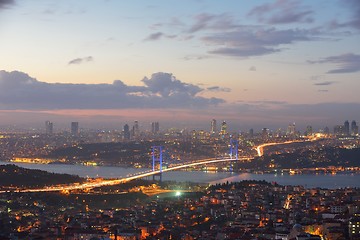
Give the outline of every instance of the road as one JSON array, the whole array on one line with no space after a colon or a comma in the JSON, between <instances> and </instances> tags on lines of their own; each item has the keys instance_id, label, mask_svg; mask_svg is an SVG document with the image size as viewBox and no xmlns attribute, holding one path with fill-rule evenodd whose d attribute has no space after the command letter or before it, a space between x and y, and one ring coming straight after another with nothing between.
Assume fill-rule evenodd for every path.
<instances>
[{"instance_id":1,"label":"road","mask_svg":"<svg viewBox=\"0 0 360 240\"><path fill-rule=\"evenodd\" d=\"M94 182L88 182L80 184L78 183L67 185L62 185L33 189L19 189L14 192L47 192L68 191L86 189L90 189L99 187L116 185L137 179L139 179L155 175L160 173L160 170L152 171L150 170L148 171L134 174L134 175L119 179L110 180L106 179ZM246 162L254 158L244 157L238 159L232 158L216 159L210 158L199 161L195 161L188 163L174 166L161 170L164 172L172 171L195 166L213 163L225 162L230 161L237 161L242 160ZM1 194L7 191L0 191Z\"/></svg>"},{"instance_id":2,"label":"road","mask_svg":"<svg viewBox=\"0 0 360 240\"><path fill-rule=\"evenodd\" d=\"M87 189L90 189L99 187L116 185L127 182L132 180L139 179L159 174L160 170L154 171L150 170L145 172L136 173L127 177L113 180L106 179L95 181L83 183L81 184L77 183L66 185L62 185L33 189L24 189L16 190L16 192L46 192L67 191ZM195 161L183 164L176 165L162 170L162 172L165 172L177 170L185 168L197 166L207 164L224 162L231 161L249 161L253 159L252 157L239 157L238 159L234 158L228 158L218 159L212 158ZM255 148L259 157L263 155L263 148L269 146L287 144L298 142L305 142L303 141L285 141L287 142L275 143L265 143L260 145ZM7 191L0 191L1 194ZM317 139L309 139L311 140L315 140Z\"/></svg>"},{"instance_id":3,"label":"road","mask_svg":"<svg viewBox=\"0 0 360 240\"><path fill-rule=\"evenodd\" d=\"M295 143L306 142L319 140L324 138L324 135L322 134L315 134L317 135L309 136L304 140L293 140L282 142L278 142L266 143L259 145L255 148L259 157L263 156L264 152L263 151L264 147L277 145L281 145Z\"/></svg>"},{"instance_id":4,"label":"road","mask_svg":"<svg viewBox=\"0 0 360 240\"><path fill-rule=\"evenodd\" d=\"M263 152L264 147L277 145L281 145L294 143L299 142L305 142L301 140L292 140L294 141L289 141L278 143L275 142L271 143L265 143L260 145L255 148L259 157L263 156L264 153Z\"/></svg>"}]
</instances>

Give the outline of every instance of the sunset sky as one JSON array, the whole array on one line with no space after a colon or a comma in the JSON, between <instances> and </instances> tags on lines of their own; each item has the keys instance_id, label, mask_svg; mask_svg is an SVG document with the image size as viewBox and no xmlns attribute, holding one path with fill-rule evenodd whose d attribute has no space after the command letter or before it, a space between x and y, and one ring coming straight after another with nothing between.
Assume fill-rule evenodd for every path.
<instances>
[{"instance_id":1,"label":"sunset sky","mask_svg":"<svg viewBox=\"0 0 360 240\"><path fill-rule=\"evenodd\" d=\"M0 0L0 126L15 124L43 124L47 119L59 125L78 120L82 126L103 125L121 125L139 120L145 129L150 121L159 121L162 126L173 125L209 129L211 118L228 121L231 130L240 130L285 127L294 121L301 129L312 124L315 128L340 124L347 120L360 120L360 0L279 0L275 1L191 0L118 1L112 0L35 0Z\"/></svg>"}]
</instances>

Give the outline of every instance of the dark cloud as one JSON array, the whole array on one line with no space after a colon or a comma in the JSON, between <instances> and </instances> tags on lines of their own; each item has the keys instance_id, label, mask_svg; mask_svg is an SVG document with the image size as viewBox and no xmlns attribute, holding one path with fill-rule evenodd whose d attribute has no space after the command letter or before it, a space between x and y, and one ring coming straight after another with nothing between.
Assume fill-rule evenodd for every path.
<instances>
[{"instance_id":1,"label":"dark cloud","mask_svg":"<svg viewBox=\"0 0 360 240\"><path fill-rule=\"evenodd\" d=\"M0 10L3 9L8 8L10 6L15 4L15 0L0 0Z\"/></svg>"},{"instance_id":2,"label":"dark cloud","mask_svg":"<svg viewBox=\"0 0 360 240\"><path fill-rule=\"evenodd\" d=\"M203 13L193 16L193 22L188 26L181 24L172 25L171 23L160 25L169 27L172 31L179 31L175 36L177 40L181 41L194 39L199 36L199 39L211 49L207 52L211 54L246 58L252 56L260 56L279 52L285 49L284 45L288 45L302 41L329 40L329 34L322 31L322 28L298 29L300 28L288 29L275 29L277 28L261 25L242 25L231 15L226 13L220 14ZM268 20L273 22L282 23L298 22L305 21L309 22L313 20L309 16L313 12L300 5L300 1L280 0L273 4L266 4L255 9L250 14L259 14L263 11L274 8L278 5L280 6L280 15L272 14ZM157 40L168 35L163 32L156 32L146 37L145 40ZM193 58L185 57L186 60Z\"/></svg>"},{"instance_id":3,"label":"dark cloud","mask_svg":"<svg viewBox=\"0 0 360 240\"><path fill-rule=\"evenodd\" d=\"M343 28L353 28L359 30L360 30L360 1L358 0L348 0L344 1L339 1L340 6L344 6L349 9L350 12L350 16L348 20L343 22L339 22L336 20L335 20L330 23L330 27L334 29Z\"/></svg>"},{"instance_id":4,"label":"dark cloud","mask_svg":"<svg viewBox=\"0 0 360 240\"><path fill-rule=\"evenodd\" d=\"M326 89L319 89L318 92L322 92L325 93L329 91Z\"/></svg>"},{"instance_id":5,"label":"dark cloud","mask_svg":"<svg viewBox=\"0 0 360 240\"><path fill-rule=\"evenodd\" d=\"M173 39L177 37L177 35L165 35L164 33L160 32L155 32L157 33L153 33L149 35L149 36L144 39L144 41L152 41L159 40L163 37L170 38L168 39Z\"/></svg>"},{"instance_id":6,"label":"dark cloud","mask_svg":"<svg viewBox=\"0 0 360 240\"><path fill-rule=\"evenodd\" d=\"M188 32L192 33L205 29L207 27L211 20L215 18L215 15L212 15L204 13L202 14L198 14L200 15L195 16L196 21L195 24L192 25L188 31Z\"/></svg>"},{"instance_id":7,"label":"dark cloud","mask_svg":"<svg viewBox=\"0 0 360 240\"><path fill-rule=\"evenodd\" d=\"M334 74L335 73L351 73L360 71L360 55L355 54L351 53L346 53L348 54L344 54L336 56L332 56L322 59L315 61L307 61L312 64L317 63L329 63L338 65L338 68L330 70L326 73Z\"/></svg>"},{"instance_id":8,"label":"dark cloud","mask_svg":"<svg viewBox=\"0 0 360 240\"><path fill-rule=\"evenodd\" d=\"M198 108L202 108L217 104L224 103L224 100L217 98L207 98L196 95L205 90L196 85L185 83L175 78L172 74L166 73L155 73L149 78L145 78L142 80L145 86L128 86L119 80L115 80L112 84L74 84L52 83L41 82L24 73L16 71L10 72L0 71L0 109L68 109L116 109L139 108L187 108L191 107Z\"/></svg>"},{"instance_id":9,"label":"dark cloud","mask_svg":"<svg viewBox=\"0 0 360 240\"><path fill-rule=\"evenodd\" d=\"M92 56L88 56L88 57L81 58L77 58L72 60L68 62L68 65L77 64L81 64L85 62L90 62L94 60Z\"/></svg>"},{"instance_id":10,"label":"dark cloud","mask_svg":"<svg viewBox=\"0 0 360 240\"><path fill-rule=\"evenodd\" d=\"M246 102L250 104L255 104L270 105L283 105L288 103L286 101L282 101L266 100L262 100L260 101L252 101Z\"/></svg>"},{"instance_id":11,"label":"dark cloud","mask_svg":"<svg viewBox=\"0 0 360 240\"><path fill-rule=\"evenodd\" d=\"M217 45L222 47L209 51L209 53L223 55L240 57L259 56L278 52L282 50L281 45L290 44L299 41L305 41L316 40L313 36L314 32L310 30L291 29L287 30L278 30L274 28L270 28L268 29L260 27L242 27L235 31L211 34L202 38L203 41L211 45Z\"/></svg>"},{"instance_id":12,"label":"dark cloud","mask_svg":"<svg viewBox=\"0 0 360 240\"><path fill-rule=\"evenodd\" d=\"M207 89L208 91L219 92L231 92L231 89L229 88L225 88L217 86L212 86L214 87L208 87Z\"/></svg>"},{"instance_id":13,"label":"dark cloud","mask_svg":"<svg viewBox=\"0 0 360 240\"><path fill-rule=\"evenodd\" d=\"M159 23L155 23L149 26L149 28L155 31L161 28L167 28L172 30L170 31L178 30L180 34L185 34L185 36L181 36L180 40L188 40L192 38L194 34L205 30L219 30L221 31L233 29L241 26L236 23L231 15L225 13L221 14L201 13L195 15L191 17L190 21L191 21L190 25L185 24L184 22L175 17L171 18L169 22ZM156 40L163 36L169 36L162 31L158 31L151 34L144 39L147 40Z\"/></svg>"},{"instance_id":14,"label":"dark cloud","mask_svg":"<svg viewBox=\"0 0 360 240\"><path fill-rule=\"evenodd\" d=\"M280 50L275 49L271 49L263 47L255 47L253 48L246 49L244 48L220 48L213 50L209 51L209 53L213 54L229 56L236 57L241 57L258 56L279 52Z\"/></svg>"},{"instance_id":15,"label":"dark cloud","mask_svg":"<svg viewBox=\"0 0 360 240\"><path fill-rule=\"evenodd\" d=\"M272 3L266 3L262 5L257 6L250 11L248 15L251 16L255 16L259 21L263 23L274 24L280 24L297 23L301 22L309 23L313 22L313 11L304 6L302 6L302 2L297 0L279 0Z\"/></svg>"},{"instance_id":16,"label":"dark cloud","mask_svg":"<svg viewBox=\"0 0 360 240\"><path fill-rule=\"evenodd\" d=\"M226 30L231 29L237 27L232 18L232 17L226 14L219 14L219 15L204 13L200 13L202 14L195 15L194 18L194 22L187 31L189 33L193 33L201 31L206 29L219 30Z\"/></svg>"},{"instance_id":17,"label":"dark cloud","mask_svg":"<svg viewBox=\"0 0 360 240\"><path fill-rule=\"evenodd\" d=\"M325 81L323 82L315 83L312 85L319 86L326 86L331 85L337 82L333 81Z\"/></svg>"},{"instance_id":18,"label":"dark cloud","mask_svg":"<svg viewBox=\"0 0 360 240\"><path fill-rule=\"evenodd\" d=\"M188 84L184 83L179 80L176 79L171 73L167 73L159 72L160 73L155 73L149 78L145 77L142 81L147 87L147 88L151 93L158 94L163 97L166 97L180 95L184 95L194 96L198 93L202 91L203 89L198 86L192 84Z\"/></svg>"},{"instance_id":19,"label":"dark cloud","mask_svg":"<svg viewBox=\"0 0 360 240\"><path fill-rule=\"evenodd\" d=\"M146 41L151 41L158 40L165 35L161 32L155 32L157 33L153 33L149 35L149 36L144 39Z\"/></svg>"},{"instance_id":20,"label":"dark cloud","mask_svg":"<svg viewBox=\"0 0 360 240\"><path fill-rule=\"evenodd\" d=\"M249 71L257 71L255 66L251 66L249 69Z\"/></svg>"}]
</instances>

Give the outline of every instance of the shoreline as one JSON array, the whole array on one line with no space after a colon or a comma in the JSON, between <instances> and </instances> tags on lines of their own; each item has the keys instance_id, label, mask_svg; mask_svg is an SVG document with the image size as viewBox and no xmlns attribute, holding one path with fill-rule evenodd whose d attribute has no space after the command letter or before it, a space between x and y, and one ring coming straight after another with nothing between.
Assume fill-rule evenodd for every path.
<instances>
[{"instance_id":1,"label":"shoreline","mask_svg":"<svg viewBox=\"0 0 360 240\"><path fill-rule=\"evenodd\" d=\"M239 171L227 171L223 169L214 170L210 170L195 168L189 168L176 171L183 172L193 172L216 173L243 174L247 173L251 174L262 175L269 175L267 174L276 175L331 175L342 174L346 175L351 174L360 174L360 167L354 167L340 168L330 167L328 168L315 168L293 169L276 169L270 170L266 169L262 170L247 169L243 169ZM94 168L102 167L107 168L118 168L127 169L138 170L151 169L149 168L142 168L131 166L127 164L121 165L102 165L82 164L74 163L56 162L44 163L32 162L10 161L0 161L0 165L14 164L26 165L37 166L35 165L46 166L56 165L65 166L74 166Z\"/></svg>"}]
</instances>

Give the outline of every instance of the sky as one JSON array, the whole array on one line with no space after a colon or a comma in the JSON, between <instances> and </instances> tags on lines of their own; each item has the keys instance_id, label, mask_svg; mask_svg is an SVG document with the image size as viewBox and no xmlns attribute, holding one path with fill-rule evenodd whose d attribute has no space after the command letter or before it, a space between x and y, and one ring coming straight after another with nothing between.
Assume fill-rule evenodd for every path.
<instances>
[{"instance_id":1,"label":"sky","mask_svg":"<svg viewBox=\"0 0 360 240\"><path fill-rule=\"evenodd\" d=\"M226 0L157 0L151 1L139 0L127 1L105 0L61 0L0 0L0 126L43 124L47 120L54 121L54 127L74 121L79 121L81 126L118 126L138 120L143 127L147 128L150 122L159 121L162 126L171 126L210 129L210 119L226 120L231 130L239 130L286 127L294 121L300 129L312 124L316 128L341 124L346 120L360 122L360 0L277 0L273 1L249 0L238 1Z\"/></svg>"}]
</instances>

